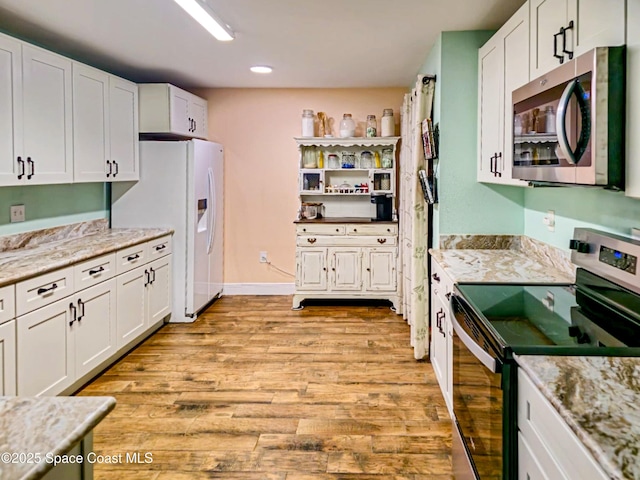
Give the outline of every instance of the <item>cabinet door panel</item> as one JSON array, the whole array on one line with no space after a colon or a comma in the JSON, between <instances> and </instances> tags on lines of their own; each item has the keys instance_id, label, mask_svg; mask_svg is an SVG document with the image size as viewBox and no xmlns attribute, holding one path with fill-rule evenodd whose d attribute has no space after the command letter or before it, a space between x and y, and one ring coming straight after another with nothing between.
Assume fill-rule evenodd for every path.
<instances>
[{"instance_id":1,"label":"cabinet door panel","mask_svg":"<svg viewBox=\"0 0 640 480\"><path fill-rule=\"evenodd\" d=\"M0 185L15 185L22 182L17 178L18 168L17 156L22 156L21 134L22 116L21 99L22 95L21 52L21 43L0 34L0 104L3 108L0 108Z\"/></svg>"},{"instance_id":2,"label":"cabinet door panel","mask_svg":"<svg viewBox=\"0 0 640 480\"><path fill-rule=\"evenodd\" d=\"M448 378L449 372L448 363L447 338L448 332L446 318L446 309L438 295L431 295L431 333L432 337L431 344L432 351L430 353L431 360L434 371L444 397L447 398L449 395L448 387L449 383Z\"/></svg>"},{"instance_id":3,"label":"cabinet door panel","mask_svg":"<svg viewBox=\"0 0 640 480\"><path fill-rule=\"evenodd\" d=\"M361 262L362 250L359 248L333 248L329 250L329 255L331 259L331 281L330 290L335 291L360 291L362 287L361 276Z\"/></svg>"},{"instance_id":4,"label":"cabinet door panel","mask_svg":"<svg viewBox=\"0 0 640 480\"><path fill-rule=\"evenodd\" d=\"M187 92L170 85L169 87L170 103L171 129L175 133L191 137L189 117L189 105L191 98L191 94Z\"/></svg>"},{"instance_id":5,"label":"cabinet door panel","mask_svg":"<svg viewBox=\"0 0 640 480\"><path fill-rule=\"evenodd\" d=\"M171 256L167 256L159 259L148 265L151 277L151 283L147 286L148 302L148 322L146 326L149 327L160 321L171 312L172 300L171 281L172 277Z\"/></svg>"},{"instance_id":6,"label":"cabinet door panel","mask_svg":"<svg viewBox=\"0 0 640 480\"><path fill-rule=\"evenodd\" d=\"M16 395L16 323L14 319L1 325L0 326L0 395L5 396Z\"/></svg>"},{"instance_id":7,"label":"cabinet door panel","mask_svg":"<svg viewBox=\"0 0 640 480\"><path fill-rule=\"evenodd\" d=\"M116 279L112 279L77 293L78 319L73 325L71 330L75 336L75 362L76 374L78 378L87 373L111 356L116 350Z\"/></svg>"},{"instance_id":8,"label":"cabinet door panel","mask_svg":"<svg viewBox=\"0 0 640 480\"><path fill-rule=\"evenodd\" d=\"M74 133L73 137L74 153L74 180L81 182L106 181L106 163L108 156L109 123L108 112L108 99L109 77L106 73L78 63L73 63L73 119Z\"/></svg>"},{"instance_id":9,"label":"cabinet door panel","mask_svg":"<svg viewBox=\"0 0 640 480\"><path fill-rule=\"evenodd\" d=\"M195 131L193 132L193 136L200 138L206 139L208 135L207 108L207 102L194 95L191 97L191 101L189 105L189 116L193 119Z\"/></svg>"},{"instance_id":10,"label":"cabinet door panel","mask_svg":"<svg viewBox=\"0 0 640 480\"><path fill-rule=\"evenodd\" d=\"M72 74L71 61L52 53L23 44L23 75L24 155L33 161L32 168L27 168L27 173L33 173L32 178L26 181L31 184L58 183L69 183L73 180L72 135Z\"/></svg>"},{"instance_id":11,"label":"cabinet door panel","mask_svg":"<svg viewBox=\"0 0 640 480\"><path fill-rule=\"evenodd\" d=\"M298 269L300 273L299 278L299 290L327 291L327 250L323 248L300 248L298 251Z\"/></svg>"},{"instance_id":12,"label":"cabinet door panel","mask_svg":"<svg viewBox=\"0 0 640 480\"><path fill-rule=\"evenodd\" d=\"M367 260L365 278L365 289L371 291L395 291L397 279L396 276L396 265L397 249L393 248L375 248L371 249L365 249Z\"/></svg>"},{"instance_id":13,"label":"cabinet door panel","mask_svg":"<svg viewBox=\"0 0 640 480\"><path fill-rule=\"evenodd\" d=\"M110 160L116 162L113 172L115 175L111 177L111 181L131 181L139 179L139 155L138 126L138 88L136 84L111 76L109 90L110 120Z\"/></svg>"},{"instance_id":14,"label":"cabinet door panel","mask_svg":"<svg viewBox=\"0 0 640 480\"><path fill-rule=\"evenodd\" d=\"M146 291L147 275L145 272L145 267L141 267L123 274L117 277L117 348L124 346L144 331L146 327L146 314L147 310L146 301Z\"/></svg>"},{"instance_id":15,"label":"cabinet door panel","mask_svg":"<svg viewBox=\"0 0 640 480\"><path fill-rule=\"evenodd\" d=\"M491 158L502 150L501 138L502 116L502 74L503 70L502 47L499 41L494 41L485 45L479 52L480 83L479 88L479 114L480 118L479 125L479 150L480 160L478 164L478 181L492 181L494 177Z\"/></svg>"},{"instance_id":16,"label":"cabinet door panel","mask_svg":"<svg viewBox=\"0 0 640 480\"><path fill-rule=\"evenodd\" d=\"M616 46L625 44L625 0L569 0L569 20L573 20L575 25L574 32L574 43L575 55L579 55L598 46Z\"/></svg>"},{"instance_id":17,"label":"cabinet door panel","mask_svg":"<svg viewBox=\"0 0 640 480\"><path fill-rule=\"evenodd\" d=\"M560 28L568 26L568 0L531 0L530 7L531 36L530 41L530 79L532 80L548 72L560 64L559 59L554 57L554 34L558 33ZM559 55L562 50L562 36L557 36L557 49ZM571 41L571 32L568 32L567 41L567 50L573 49Z\"/></svg>"},{"instance_id":18,"label":"cabinet door panel","mask_svg":"<svg viewBox=\"0 0 640 480\"><path fill-rule=\"evenodd\" d=\"M69 333L69 323L72 319L69 299L64 299L57 302L27 314L17 319L17 394L24 396L37 396L56 395L72 384L75 378L73 358L72 354L73 350L72 337Z\"/></svg>"}]
</instances>

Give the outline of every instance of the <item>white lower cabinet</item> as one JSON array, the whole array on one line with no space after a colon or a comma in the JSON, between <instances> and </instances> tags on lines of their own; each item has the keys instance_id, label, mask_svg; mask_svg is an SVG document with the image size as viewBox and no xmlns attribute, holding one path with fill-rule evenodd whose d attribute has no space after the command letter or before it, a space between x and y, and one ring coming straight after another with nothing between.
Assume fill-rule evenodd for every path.
<instances>
[{"instance_id":1,"label":"white lower cabinet","mask_svg":"<svg viewBox=\"0 0 640 480\"><path fill-rule=\"evenodd\" d=\"M70 325L73 315L72 302L70 298L65 298L17 318L17 395L30 396L54 395L71 385L75 379L73 347L70 343L72 339Z\"/></svg>"},{"instance_id":2,"label":"white lower cabinet","mask_svg":"<svg viewBox=\"0 0 640 480\"><path fill-rule=\"evenodd\" d=\"M453 383L452 373L453 365L453 327L451 321L451 311L449 305L449 301L453 288L453 282L444 272L432 257L431 262L431 298L430 321L431 326L430 345L430 360L450 414L453 415L452 391Z\"/></svg>"},{"instance_id":3,"label":"white lower cabinet","mask_svg":"<svg viewBox=\"0 0 640 480\"><path fill-rule=\"evenodd\" d=\"M76 376L80 377L86 374L106 360L117 351L116 338L116 286L115 279L111 279L81 292L74 297L77 310L77 318L70 321L75 321L71 326L71 332L74 337L74 359Z\"/></svg>"},{"instance_id":4,"label":"white lower cabinet","mask_svg":"<svg viewBox=\"0 0 640 480\"><path fill-rule=\"evenodd\" d=\"M385 299L391 301L396 312L401 313L398 289L397 246L397 226L389 224L317 224L312 223L297 225L296 277L293 307L299 308L303 299L337 298L360 298Z\"/></svg>"},{"instance_id":5,"label":"white lower cabinet","mask_svg":"<svg viewBox=\"0 0 640 480\"><path fill-rule=\"evenodd\" d=\"M171 256L165 256L148 264L130 271L117 277L117 348L123 347L140 336L140 334L160 321L171 312L171 300L172 296L171 287Z\"/></svg>"},{"instance_id":6,"label":"white lower cabinet","mask_svg":"<svg viewBox=\"0 0 640 480\"><path fill-rule=\"evenodd\" d=\"M518 480L544 479L549 480L563 480L578 479L601 480L609 479L590 453L552 405L544 396L525 372L519 367L518 372L518 397L517 416L519 453Z\"/></svg>"},{"instance_id":7,"label":"white lower cabinet","mask_svg":"<svg viewBox=\"0 0 640 480\"><path fill-rule=\"evenodd\" d=\"M0 325L0 396L7 396L16 395L16 324L15 320L11 320Z\"/></svg>"},{"instance_id":8,"label":"white lower cabinet","mask_svg":"<svg viewBox=\"0 0 640 480\"><path fill-rule=\"evenodd\" d=\"M0 289L0 314L10 315L14 310L19 314L17 318L0 324L0 395L19 395L32 396L55 395L79 386L87 379L155 327L171 312L172 288L172 256L169 249L164 256L114 277L116 258L131 256L130 250L138 248L146 249L148 245L142 244L88 260L73 266L20 282L15 289L13 285ZM19 301L16 308L8 302L14 291ZM74 293L72 280L74 276L83 288ZM66 295L62 299L55 295Z\"/></svg>"}]
</instances>

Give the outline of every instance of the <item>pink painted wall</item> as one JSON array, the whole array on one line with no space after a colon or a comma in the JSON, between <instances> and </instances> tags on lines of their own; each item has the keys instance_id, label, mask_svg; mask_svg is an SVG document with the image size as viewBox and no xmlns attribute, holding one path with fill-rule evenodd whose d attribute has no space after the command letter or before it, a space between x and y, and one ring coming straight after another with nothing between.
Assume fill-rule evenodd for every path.
<instances>
[{"instance_id":1,"label":"pink painted wall","mask_svg":"<svg viewBox=\"0 0 640 480\"><path fill-rule=\"evenodd\" d=\"M295 274L295 219L299 208L298 189L298 169L299 155L294 138L301 135L301 116L303 108L322 111L334 119L334 134L343 113L351 113L359 128L355 133L360 136L367 114L375 114L379 124L384 108L393 108L397 132L399 132L399 112L406 88L377 88L373 89L212 89L195 92L209 101L209 139L223 144L225 148L225 228L224 283L292 283L295 279L259 261L259 251L267 251L269 262L291 274Z\"/></svg>"}]
</instances>

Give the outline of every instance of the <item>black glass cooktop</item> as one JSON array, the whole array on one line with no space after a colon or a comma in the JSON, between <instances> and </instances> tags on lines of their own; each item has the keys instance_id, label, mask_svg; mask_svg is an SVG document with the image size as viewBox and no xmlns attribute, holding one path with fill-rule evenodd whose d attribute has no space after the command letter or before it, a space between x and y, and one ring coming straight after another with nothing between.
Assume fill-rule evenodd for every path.
<instances>
[{"instance_id":1,"label":"black glass cooktop","mask_svg":"<svg viewBox=\"0 0 640 480\"><path fill-rule=\"evenodd\" d=\"M489 342L500 352L510 351L522 354L583 354L640 356L640 296L586 271L579 269L576 285L457 284L458 293L463 297L466 316L471 317L481 324L480 329Z\"/></svg>"}]
</instances>

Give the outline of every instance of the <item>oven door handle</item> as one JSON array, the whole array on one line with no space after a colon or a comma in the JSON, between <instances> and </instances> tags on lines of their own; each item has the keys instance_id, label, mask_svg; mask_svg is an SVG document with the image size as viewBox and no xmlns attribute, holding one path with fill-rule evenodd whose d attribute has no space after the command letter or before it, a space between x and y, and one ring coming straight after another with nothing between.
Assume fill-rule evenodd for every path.
<instances>
[{"instance_id":1,"label":"oven door handle","mask_svg":"<svg viewBox=\"0 0 640 480\"><path fill-rule=\"evenodd\" d=\"M459 324L455 314L451 318L454 330L462 342L481 363L493 373L498 373L498 368L499 364L495 358L489 354L476 343Z\"/></svg>"}]
</instances>

